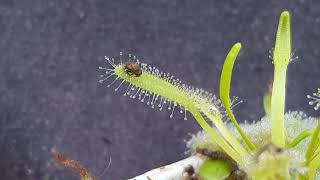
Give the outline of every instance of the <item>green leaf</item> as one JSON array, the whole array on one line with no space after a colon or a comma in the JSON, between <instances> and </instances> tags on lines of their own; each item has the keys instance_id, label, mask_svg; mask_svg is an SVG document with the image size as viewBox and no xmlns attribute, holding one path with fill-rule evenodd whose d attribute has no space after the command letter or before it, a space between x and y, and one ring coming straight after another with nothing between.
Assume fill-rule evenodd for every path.
<instances>
[{"instance_id":1,"label":"green leaf","mask_svg":"<svg viewBox=\"0 0 320 180\"><path fill-rule=\"evenodd\" d=\"M310 162L308 166L308 179L311 179L309 180L313 179L314 175L315 177L316 172L320 165L320 154L318 153L317 153Z\"/></svg>"},{"instance_id":2,"label":"green leaf","mask_svg":"<svg viewBox=\"0 0 320 180\"><path fill-rule=\"evenodd\" d=\"M305 158L306 156L306 161L305 163L306 165L309 169L308 174L308 178L311 179L314 177L316 172L319 167L320 163L320 155L319 151L320 139L320 121L318 121L318 124L312 135L311 142L310 140L309 146L306 153Z\"/></svg>"},{"instance_id":3,"label":"green leaf","mask_svg":"<svg viewBox=\"0 0 320 180\"><path fill-rule=\"evenodd\" d=\"M319 147L320 143L319 144L320 140L320 122L318 122L318 124L312 135L312 137L308 148L306 154L306 165L308 165L312 159L314 157L315 153Z\"/></svg>"},{"instance_id":4,"label":"green leaf","mask_svg":"<svg viewBox=\"0 0 320 180\"><path fill-rule=\"evenodd\" d=\"M276 42L273 55L274 61L275 66L284 66L286 67L289 63L291 59L291 39L290 20L290 15L288 11L283 11L280 16L278 28L276 36Z\"/></svg>"},{"instance_id":5,"label":"green leaf","mask_svg":"<svg viewBox=\"0 0 320 180\"><path fill-rule=\"evenodd\" d=\"M289 12L285 11L281 13L276 38L276 42L273 56L274 60L273 59L274 67L274 77L272 93L271 104L271 108L272 130L272 142L276 145L280 147L285 147L285 130L284 121L286 84L286 77L287 67L290 61L291 55L291 42L290 21L290 17Z\"/></svg>"},{"instance_id":6,"label":"green leaf","mask_svg":"<svg viewBox=\"0 0 320 180\"><path fill-rule=\"evenodd\" d=\"M200 168L199 173L201 177L204 180L221 180L229 176L231 172L231 171L230 167L226 161L220 160L208 160L204 162Z\"/></svg>"},{"instance_id":7,"label":"green leaf","mask_svg":"<svg viewBox=\"0 0 320 180\"><path fill-rule=\"evenodd\" d=\"M248 146L251 150L257 149L256 148L254 144L253 144L243 131L239 125L232 111L231 107L230 96L229 98L230 91L230 87L232 75L233 66L237 56L241 48L241 44L240 43L236 43L231 49L226 58L223 67L221 75L220 86L220 97L221 101L225 108L231 120L242 137L244 141Z\"/></svg>"},{"instance_id":8,"label":"green leaf","mask_svg":"<svg viewBox=\"0 0 320 180\"><path fill-rule=\"evenodd\" d=\"M298 135L297 136L288 146L288 147L292 148L299 144L301 142L305 139L313 134L314 130L312 129L308 129L306 130L305 130Z\"/></svg>"}]
</instances>

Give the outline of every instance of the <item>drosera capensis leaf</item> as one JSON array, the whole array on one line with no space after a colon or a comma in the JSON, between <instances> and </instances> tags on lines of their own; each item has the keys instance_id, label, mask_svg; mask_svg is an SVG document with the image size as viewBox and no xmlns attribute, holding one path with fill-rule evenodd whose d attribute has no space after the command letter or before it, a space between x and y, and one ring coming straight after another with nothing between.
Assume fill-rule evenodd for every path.
<instances>
[{"instance_id":1,"label":"drosera capensis leaf","mask_svg":"<svg viewBox=\"0 0 320 180\"><path fill-rule=\"evenodd\" d=\"M204 97L200 95L193 95L192 91L190 94L193 100L196 104L199 110L203 115L205 117L214 124L221 134L229 143L234 149L236 149L241 156L246 156L250 154L248 152L239 141L230 131L225 125L223 121L223 117L219 110L215 108L220 105L213 106L212 102L209 101Z\"/></svg>"},{"instance_id":2,"label":"drosera capensis leaf","mask_svg":"<svg viewBox=\"0 0 320 180\"><path fill-rule=\"evenodd\" d=\"M255 150L256 148L255 146L247 136L241 128L236 119L232 111L231 107L230 96L229 98L232 73L233 67L237 56L241 48L241 44L240 43L236 43L231 49L226 58L223 67L221 75L220 84L220 97L221 101L225 108L232 122L243 139L244 141L251 150Z\"/></svg>"},{"instance_id":3,"label":"drosera capensis leaf","mask_svg":"<svg viewBox=\"0 0 320 180\"><path fill-rule=\"evenodd\" d=\"M195 112L190 111L199 124L210 137L219 145L221 149L225 152L236 161L239 165L243 165L243 160L239 153L231 146L230 146L228 142L223 139L219 134L215 132L213 128L206 122L200 114L198 110L198 113L195 108Z\"/></svg>"},{"instance_id":4,"label":"drosera capensis leaf","mask_svg":"<svg viewBox=\"0 0 320 180\"><path fill-rule=\"evenodd\" d=\"M278 27L275 46L273 54L274 74L274 78L273 85L271 103L271 112L272 128L271 132L272 138L272 142L276 145L280 147L285 147L285 126L284 122L285 104L286 82L286 77L287 67L290 61L291 57L291 38L290 21L290 17L289 12L285 11L281 13Z\"/></svg>"},{"instance_id":5,"label":"drosera capensis leaf","mask_svg":"<svg viewBox=\"0 0 320 180\"><path fill-rule=\"evenodd\" d=\"M316 152L319 147L320 143L320 122L318 122L318 124L312 135L311 140L309 144L308 148L306 152L305 159L306 157L306 165L310 165L309 164L314 156Z\"/></svg>"},{"instance_id":6,"label":"drosera capensis leaf","mask_svg":"<svg viewBox=\"0 0 320 180\"><path fill-rule=\"evenodd\" d=\"M308 168L308 179L310 179L311 180L315 175L318 168L320 164L320 153L319 149L320 141L320 123L318 120L318 124L312 135L311 141L310 142L306 153L305 158L306 159L305 164Z\"/></svg>"},{"instance_id":7,"label":"drosera capensis leaf","mask_svg":"<svg viewBox=\"0 0 320 180\"><path fill-rule=\"evenodd\" d=\"M174 79L173 76L161 72L157 69L137 61L143 70L142 74L138 76L134 76L127 72L122 63L116 65L113 60L107 59L113 68L109 69L100 67L99 69L106 70L107 78L103 78L100 82L104 82L110 76L117 76L110 84L115 84L114 82L118 80L122 82L120 84L126 81L129 85L125 95L131 94L132 98L143 96L142 101L143 101L147 93L148 100L147 104L149 104L154 108L158 103L155 102L160 98L162 99L159 104L160 110L161 110L165 102L170 102L169 108L172 109L171 118L175 107L179 106L184 109L185 114L187 110L191 113L198 123L219 147L235 160L239 164L243 164L241 156L249 154L228 130L222 122L221 115L219 115L218 109L210 98L205 98L199 95L204 91L183 85L179 79ZM214 122L217 121L218 123L217 127L220 132L216 132L216 130L209 125L201 114L204 107L211 111L206 113L217 119L210 119ZM133 93L130 91L134 88ZM235 145L237 149L234 146L235 143L239 143ZM222 132L220 129L222 126Z\"/></svg>"},{"instance_id":8,"label":"drosera capensis leaf","mask_svg":"<svg viewBox=\"0 0 320 180\"><path fill-rule=\"evenodd\" d=\"M320 155L319 153L315 155L315 156L310 162L308 166L308 180L312 180L315 175L317 170L320 165Z\"/></svg>"},{"instance_id":9,"label":"drosera capensis leaf","mask_svg":"<svg viewBox=\"0 0 320 180\"><path fill-rule=\"evenodd\" d=\"M293 148L295 147L301 142L310 136L314 133L314 129L307 129L303 131L294 138L288 145L289 148Z\"/></svg>"},{"instance_id":10,"label":"drosera capensis leaf","mask_svg":"<svg viewBox=\"0 0 320 180\"><path fill-rule=\"evenodd\" d=\"M279 23L276 36L276 42L273 55L274 65L277 66L283 66L285 69L289 63L290 63L292 55L291 50L291 39L290 20L290 15L288 11L283 11L280 16Z\"/></svg>"},{"instance_id":11,"label":"drosera capensis leaf","mask_svg":"<svg viewBox=\"0 0 320 180\"><path fill-rule=\"evenodd\" d=\"M210 121L212 121L217 128L221 133L226 140L231 144L233 148L237 150L241 156L245 156L250 154L248 152L243 146L236 138L226 127L223 121L222 120L221 114L215 113L211 113L208 107L210 107L204 103L201 103L199 106L200 109L203 114L208 117Z\"/></svg>"}]
</instances>

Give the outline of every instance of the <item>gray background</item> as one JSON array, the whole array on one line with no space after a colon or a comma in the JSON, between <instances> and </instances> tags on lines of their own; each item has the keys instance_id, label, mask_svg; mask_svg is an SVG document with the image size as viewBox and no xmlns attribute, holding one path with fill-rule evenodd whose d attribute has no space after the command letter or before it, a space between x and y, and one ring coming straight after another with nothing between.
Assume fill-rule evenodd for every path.
<instances>
[{"instance_id":1,"label":"gray background","mask_svg":"<svg viewBox=\"0 0 320 180\"><path fill-rule=\"evenodd\" d=\"M147 1L67 0L52 1L40 0L27 1L9 0L0 0L0 164L0 179L78 179L77 176L52 163L52 149L56 149L69 157L80 161L95 173L100 172L111 157L113 161L111 166L101 179L123 179L137 175L147 170L184 158L185 144L183 140L189 138L188 132L194 133L201 129L190 116L188 121L183 121L183 116L176 113L173 119L169 119L169 112L155 110L140 102L124 97L110 88L97 83L99 73L97 66L106 64L103 55L116 56L121 51L134 54L143 61L181 78L185 83L206 89L218 94L220 74L224 59L231 46L238 41L242 42L243 48L235 66L232 84L232 95L238 96L245 101L234 110L238 120L258 120L263 114L262 97L273 74L271 61L268 57L268 51L273 47L279 15L283 10L290 10L292 17L292 45L300 58L291 64L288 72L287 109L294 110L302 110L312 115L317 115L307 103L305 96L320 87L320 63L318 59L320 55L320 4L315 1L259 1L243 0L221 1L181 1L171 0ZM110 140L105 142L102 138Z\"/></svg>"}]
</instances>

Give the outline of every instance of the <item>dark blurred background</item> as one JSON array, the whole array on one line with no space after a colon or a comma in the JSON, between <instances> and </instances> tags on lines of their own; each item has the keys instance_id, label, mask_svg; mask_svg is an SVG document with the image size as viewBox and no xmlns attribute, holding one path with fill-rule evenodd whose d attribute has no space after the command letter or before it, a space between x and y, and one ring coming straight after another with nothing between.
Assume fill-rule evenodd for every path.
<instances>
[{"instance_id":1,"label":"dark blurred background","mask_svg":"<svg viewBox=\"0 0 320 180\"><path fill-rule=\"evenodd\" d=\"M320 87L320 63L318 59L320 55L320 4L315 1L259 1L243 0L221 1L188 1L166 0L152 1L71 0L48 1L44 0L23 1L13 0L0 0L0 149L0 179L15 180L78 179L77 176L52 163L52 152L56 150L63 153L70 158L78 160L96 174L100 172L112 156L112 164L101 179L125 179L142 173L153 168L182 159L186 150L184 139L189 139L188 133L194 133L201 129L190 115L187 122L183 120L183 115L176 113L173 119L169 119L169 112L153 109L142 103L122 96L121 92L114 92L114 87L110 88L97 82L100 73L98 66L108 64L104 61L103 56L117 56L120 51L133 54L143 61L173 74L187 84L196 86L218 94L220 73L225 56L233 44L238 41L242 42L243 48L235 66L232 84L232 95L238 96L245 102L235 108L235 114L239 121L259 120L263 116L262 97L274 73L268 51L273 47L279 15L283 10L290 10L292 19L292 46L299 58L290 65L288 73L287 90L287 110L302 110L313 116L318 115L308 104L306 96Z\"/></svg>"}]
</instances>

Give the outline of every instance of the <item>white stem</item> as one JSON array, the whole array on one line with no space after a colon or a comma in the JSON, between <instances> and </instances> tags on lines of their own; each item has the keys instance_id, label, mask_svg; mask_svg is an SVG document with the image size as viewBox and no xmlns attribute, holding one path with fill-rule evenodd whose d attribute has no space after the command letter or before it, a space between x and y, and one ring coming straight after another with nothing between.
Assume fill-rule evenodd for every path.
<instances>
[{"instance_id":1,"label":"white stem","mask_svg":"<svg viewBox=\"0 0 320 180\"><path fill-rule=\"evenodd\" d=\"M180 180L182 177L184 173L185 167L192 165L197 173L200 166L204 161L199 155L195 155L193 156L192 156L182 160L169 165L164 166L154 169L143 174L128 180Z\"/></svg>"}]
</instances>

